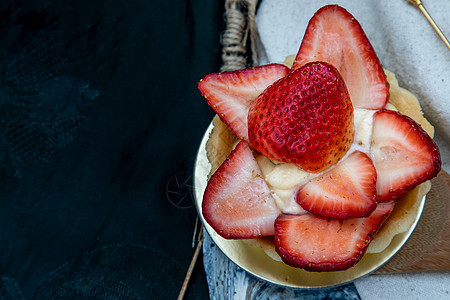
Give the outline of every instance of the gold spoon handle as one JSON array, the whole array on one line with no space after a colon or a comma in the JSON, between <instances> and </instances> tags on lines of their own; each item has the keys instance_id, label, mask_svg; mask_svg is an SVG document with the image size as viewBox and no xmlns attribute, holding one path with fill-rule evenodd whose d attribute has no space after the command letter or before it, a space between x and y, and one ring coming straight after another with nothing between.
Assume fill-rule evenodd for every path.
<instances>
[{"instance_id":1,"label":"gold spoon handle","mask_svg":"<svg viewBox=\"0 0 450 300\"><path fill-rule=\"evenodd\" d=\"M443 33L439 27L428 12L424 6L421 0L408 0L408 1L420 10L424 16L425 16L436 32L440 37L449 49L450 49L450 44L448 40Z\"/></svg>"}]
</instances>

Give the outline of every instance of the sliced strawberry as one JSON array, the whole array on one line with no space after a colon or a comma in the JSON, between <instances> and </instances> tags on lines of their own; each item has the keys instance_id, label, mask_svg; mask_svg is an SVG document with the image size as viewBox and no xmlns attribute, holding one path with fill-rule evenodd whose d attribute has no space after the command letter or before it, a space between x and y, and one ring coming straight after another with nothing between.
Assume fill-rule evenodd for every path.
<instances>
[{"instance_id":1,"label":"sliced strawberry","mask_svg":"<svg viewBox=\"0 0 450 300\"><path fill-rule=\"evenodd\" d=\"M286 66L279 64L270 64L262 66L229 72L217 73L209 74L198 83L198 88L209 104L219 116L221 119L239 138L248 140L247 118L248 110L252 102L270 85L277 80L287 75L289 70Z\"/></svg>"},{"instance_id":2,"label":"sliced strawberry","mask_svg":"<svg viewBox=\"0 0 450 300\"><path fill-rule=\"evenodd\" d=\"M277 218L275 225L275 242L276 250L285 263L294 267L298 267L310 271L336 271L348 269L356 264L363 256L367 248L373 237L390 214L394 206L394 201L381 203L374 212L367 218L354 218L345 220L325 218L311 214L297 215L286 215L284 214Z\"/></svg>"},{"instance_id":3,"label":"sliced strawberry","mask_svg":"<svg viewBox=\"0 0 450 300\"><path fill-rule=\"evenodd\" d=\"M260 169L247 142L241 141L227 159L212 176L209 181L204 194L202 206L202 210L204 218L214 229L218 234L227 239L244 238L251 238L263 236L269 236L274 234L274 222L280 212L277 207Z\"/></svg>"},{"instance_id":4,"label":"sliced strawberry","mask_svg":"<svg viewBox=\"0 0 450 300\"><path fill-rule=\"evenodd\" d=\"M351 14L341 7L336 5L330 5L320 8L309 22L303 40L292 69L296 69L309 62L319 60L327 62L335 66L339 71L344 79L347 86L354 106L359 108L378 109L384 107L388 100L389 96L389 86L381 64L373 48L360 25Z\"/></svg>"},{"instance_id":5,"label":"sliced strawberry","mask_svg":"<svg viewBox=\"0 0 450 300\"><path fill-rule=\"evenodd\" d=\"M324 62L313 62L305 65L273 84L264 91L251 106L248 117L249 139L254 148L266 157L277 161L296 164L305 170L311 172L319 172L333 165L343 157L352 143L354 130L353 117L353 108L345 84L336 68Z\"/></svg>"},{"instance_id":6,"label":"sliced strawberry","mask_svg":"<svg viewBox=\"0 0 450 300\"><path fill-rule=\"evenodd\" d=\"M426 132L412 119L397 112L386 110L382 110L374 113L374 121L371 150L378 176L377 185L377 195L379 201L384 201L395 198L412 189L419 184L436 176L439 172L441 168L441 160L439 151L436 144Z\"/></svg>"},{"instance_id":7,"label":"sliced strawberry","mask_svg":"<svg viewBox=\"0 0 450 300\"><path fill-rule=\"evenodd\" d=\"M341 218L354 218L368 216L376 209L376 190L377 174L374 166L370 158L362 152L356 151L351 154L334 168L327 172L313 179L302 186L297 193L297 202L306 210L310 212L324 217Z\"/></svg>"}]
</instances>

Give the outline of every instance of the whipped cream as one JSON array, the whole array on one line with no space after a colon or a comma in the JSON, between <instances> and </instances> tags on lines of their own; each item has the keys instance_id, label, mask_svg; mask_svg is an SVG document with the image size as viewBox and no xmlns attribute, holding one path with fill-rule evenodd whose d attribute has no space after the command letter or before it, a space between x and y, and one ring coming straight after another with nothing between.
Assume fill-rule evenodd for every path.
<instances>
[{"instance_id":1,"label":"whipped cream","mask_svg":"<svg viewBox=\"0 0 450 300\"><path fill-rule=\"evenodd\" d=\"M328 171L329 169L319 173L310 173L293 164L274 162L260 154L256 159L266 181L270 189L277 206L284 214L302 214L307 212L296 202L296 195L298 190L303 184L316 177ZM349 150L341 160L348 158L346 157L355 151L360 151L370 155L370 149L372 134L373 120L373 116L376 111L372 110L358 108L354 108L354 137L353 142Z\"/></svg>"}]
</instances>

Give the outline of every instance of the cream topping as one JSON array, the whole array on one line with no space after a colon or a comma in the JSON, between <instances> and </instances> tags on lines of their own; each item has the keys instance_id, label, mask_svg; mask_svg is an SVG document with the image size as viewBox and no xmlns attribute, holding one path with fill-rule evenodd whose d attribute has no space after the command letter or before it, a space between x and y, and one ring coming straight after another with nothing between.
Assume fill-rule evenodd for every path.
<instances>
[{"instance_id":1,"label":"cream topping","mask_svg":"<svg viewBox=\"0 0 450 300\"><path fill-rule=\"evenodd\" d=\"M279 209L286 214L301 214L306 212L296 201L296 194L301 185L327 171L327 169L321 173L310 173L293 164L285 163L275 163L260 154L256 159L260 167L264 177L269 187ZM354 151L361 151L370 154L370 149L372 133L374 110L354 108L354 124L355 132L352 146L345 156L341 160L343 160Z\"/></svg>"}]
</instances>

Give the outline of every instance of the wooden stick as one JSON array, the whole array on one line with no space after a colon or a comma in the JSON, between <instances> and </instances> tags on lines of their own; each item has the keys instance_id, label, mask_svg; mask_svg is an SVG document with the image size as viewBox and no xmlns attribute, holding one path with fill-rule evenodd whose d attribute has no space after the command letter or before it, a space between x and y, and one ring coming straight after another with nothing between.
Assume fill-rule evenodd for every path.
<instances>
[{"instance_id":1,"label":"wooden stick","mask_svg":"<svg viewBox=\"0 0 450 300\"><path fill-rule=\"evenodd\" d=\"M187 272L182 286L179 295L177 299L181 300L183 299L188 286L188 284L192 275L193 270L195 266L201 249L203 244L203 225L200 229L198 241L193 257L192 257L190 265Z\"/></svg>"},{"instance_id":2,"label":"wooden stick","mask_svg":"<svg viewBox=\"0 0 450 300\"><path fill-rule=\"evenodd\" d=\"M408 0L408 2L409 2L419 9L426 18L436 32L443 41L448 48L450 49L450 44L448 40L444 34L433 19L424 6L422 1L420 0Z\"/></svg>"}]
</instances>

